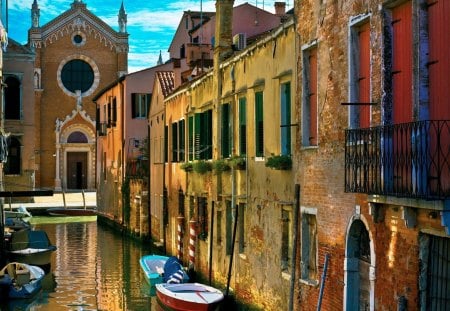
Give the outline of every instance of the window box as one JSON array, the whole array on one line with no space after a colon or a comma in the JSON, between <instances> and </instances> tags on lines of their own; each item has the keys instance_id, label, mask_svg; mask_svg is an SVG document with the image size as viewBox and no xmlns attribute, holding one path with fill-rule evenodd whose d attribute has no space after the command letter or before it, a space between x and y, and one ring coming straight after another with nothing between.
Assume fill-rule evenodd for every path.
<instances>
[{"instance_id":1,"label":"window box","mask_svg":"<svg viewBox=\"0 0 450 311\"><path fill-rule=\"evenodd\" d=\"M204 174L212 170L212 164L209 162L204 160L200 160L193 163L193 169L196 173L200 174Z\"/></svg>"},{"instance_id":2,"label":"window box","mask_svg":"<svg viewBox=\"0 0 450 311\"><path fill-rule=\"evenodd\" d=\"M226 171L229 171L231 168L227 161L222 159L217 160L213 161L212 165L213 169L216 173L217 174L219 174Z\"/></svg>"},{"instance_id":3,"label":"window box","mask_svg":"<svg viewBox=\"0 0 450 311\"><path fill-rule=\"evenodd\" d=\"M246 161L245 157L241 156L234 156L227 160L230 167L235 169L238 170L245 170L246 168Z\"/></svg>"},{"instance_id":4,"label":"window box","mask_svg":"<svg viewBox=\"0 0 450 311\"><path fill-rule=\"evenodd\" d=\"M189 172L193 170L193 166L192 162L185 162L180 165L180 168L186 172Z\"/></svg>"},{"instance_id":5,"label":"window box","mask_svg":"<svg viewBox=\"0 0 450 311\"><path fill-rule=\"evenodd\" d=\"M265 166L276 170L290 170L292 167L292 161L291 156L287 155L276 155L274 156L268 157L267 162L266 160Z\"/></svg>"}]
</instances>

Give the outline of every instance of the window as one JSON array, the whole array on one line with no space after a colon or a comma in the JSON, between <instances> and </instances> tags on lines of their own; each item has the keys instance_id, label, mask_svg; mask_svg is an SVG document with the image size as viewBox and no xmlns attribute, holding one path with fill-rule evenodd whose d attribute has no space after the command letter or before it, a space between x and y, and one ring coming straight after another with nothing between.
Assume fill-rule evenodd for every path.
<instances>
[{"instance_id":1,"label":"window","mask_svg":"<svg viewBox=\"0 0 450 311\"><path fill-rule=\"evenodd\" d=\"M291 268L291 263L293 252L293 234L292 207L290 206L284 206L281 210L281 231L282 235L281 246L281 270L284 272L289 272Z\"/></svg>"},{"instance_id":2,"label":"window","mask_svg":"<svg viewBox=\"0 0 450 311\"><path fill-rule=\"evenodd\" d=\"M178 194L178 215L184 217L185 215L185 196L182 189L180 187Z\"/></svg>"},{"instance_id":3,"label":"window","mask_svg":"<svg viewBox=\"0 0 450 311\"><path fill-rule=\"evenodd\" d=\"M216 243L219 245L221 245L222 241L222 230L223 212L220 210L217 211L216 224Z\"/></svg>"},{"instance_id":4,"label":"window","mask_svg":"<svg viewBox=\"0 0 450 311\"><path fill-rule=\"evenodd\" d=\"M243 203L239 203L238 208L238 230L239 237L238 235L239 245L239 253L244 253L246 244L245 241L245 221L246 215L245 217L246 211L246 205Z\"/></svg>"},{"instance_id":5,"label":"window","mask_svg":"<svg viewBox=\"0 0 450 311\"><path fill-rule=\"evenodd\" d=\"M180 162L185 160L185 151L186 153L185 146L185 120L180 120L178 123L178 158Z\"/></svg>"},{"instance_id":6,"label":"window","mask_svg":"<svg viewBox=\"0 0 450 311\"><path fill-rule=\"evenodd\" d=\"M4 168L4 171L6 175L16 175L20 174L21 170L21 145L19 140L15 137L10 137L9 141L8 152L7 161Z\"/></svg>"},{"instance_id":7,"label":"window","mask_svg":"<svg viewBox=\"0 0 450 311\"><path fill-rule=\"evenodd\" d=\"M94 71L90 65L86 62L80 59L73 59L66 63L63 67L61 71L61 79L62 83L66 89L74 93L79 90L83 93L89 90L92 86L94 82Z\"/></svg>"},{"instance_id":8,"label":"window","mask_svg":"<svg viewBox=\"0 0 450 311\"><path fill-rule=\"evenodd\" d=\"M280 97L281 107L281 154L286 155L291 155L291 87L290 82L286 82L281 84L280 92L281 98Z\"/></svg>"},{"instance_id":9,"label":"window","mask_svg":"<svg viewBox=\"0 0 450 311\"><path fill-rule=\"evenodd\" d=\"M226 216L226 222L225 226L226 226L225 230L226 234L226 254L229 255L231 254L232 242L233 222L233 217L232 213L233 213L231 202L232 201L226 200L225 202L226 208L226 212L225 210Z\"/></svg>"},{"instance_id":10,"label":"window","mask_svg":"<svg viewBox=\"0 0 450 311\"><path fill-rule=\"evenodd\" d=\"M132 101L132 118L147 118L148 112L150 105L151 98L151 94L149 94L131 93Z\"/></svg>"},{"instance_id":11,"label":"window","mask_svg":"<svg viewBox=\"0 0 450 311\"><path fill-rule=\"evenodd\" d=\"M308 213L312 211L308 211L310 210L302 212L301 229L301 279L309 283L317 283L317 223L315 214Z\"/></svg>"},{"instance_id":12,"label":"window","mask_svg":"<svg viewBox=\"0 0 450 311\"><path fill-rule=\"evenodd\" d=\"M242 155L246 155L247 153L247 141L246 114L246 98L244 97L240 97L242 98L239 98L239 147L239 154Z\"/></svg>"},{"instance_id":13,"label":"window","mask_svg":"<svg viewBox=\"0 0 450 311\"><path fill-rule=\"evenodd\" d=\"M208 110L202 113L198 113L193 116L189 117L189 161L196 160L202 159L204 160L212 158L212 110Z\"/></svg>"},{"instance_id":14,"label":"window","mask_svg":"<svg viewBox=\"0 0 450 311\"><path fill-rule=\"evenodd\" d=\"M88 143L88 139L87 139L86 135L81 132L77 131L73 132L72 132L67 139L67 143Z\"/></svg>"},{"instance_id":15,"label":"window","mask_svg":"<svg viewBox=\"0 0 450 311\"><path fill-rule=\"evenodd\" d=\"M255 151L256 157L264 157L264 131L263 108L263 93L262 91L260 92L256 92L255 95L255 145L256 149Z\"/></svg>"},{"instance_id":16,"label":"window","mask_svg":"<svg viewBox=\"0 0 450 311\"><path fill-rule=\"evenodd\" d=\"M5 82L7 86L4 90L5 105L5 109L4 116L5 114L5 119L10 120L20 120L21 116L20 117L21 111L21 84L19 80L15 77L10 76L6 78Z\"/></svg>"},{"instance_id":17,"label":"window","mask_svg":"<svg viewBox=\"0 0 450 311\"><path fill-rule=\"evenodd\" d=\"M111 122L112 126L116 126L117 118L117 102L116 97L113 97L112 100L112 117Z\"/></svg>"},{"instance_id":18,"label":"window","mask_svg":"<svg viewBox=\"0 0 450 311\"><path fill-rule=\"evenodd\" d=\"M222 156L223 158L227 158L231 156L231 145L230 141L231 137L230 138L231 133L230 124L230 104L226 103L228 104L222 104L221 111L222 120L221 129L221 140L222 145L221 148Z\"/></svg>"},{"instance_id":19,"label":"window","mask_svg":"<svg viewBox=\"0 0 450 311\"><path fill-rule=\"evenodd\" d=\"M350 128L366 128L370 127L370 115L371 111L370 107L370 86L371 82L370 69L370 23L367 18L359 22L351 26L350 31L351 40L350 41L350 73L349 77L350 95L349 101L351 105L349 106L350 112Z\"/></svg>"},{"instance_id":20,"label":"window","mask_svg":"<svg viewBox=\"0 0 450 311\"><path fill-rule=\"evenodd\" d=\"M178 123L176 123L178 122L172 123L172 162L178 162Z\"/></svg>"},{"instance_id":21,"label":"window","mask_svg":"<svg viewBox=\"0 0 450 311\"><path fill-rule=\"evenodd\" d=\"M202 240L206 240L208 236L208 217L207 202L207 198L203 197L198 197L198 220L199 238Z\"/></svg>"},{"instance_id":22,"label":"window","mask_svg":"<svg viewBox=\"0 0 450 311\"><path fill-rule=\"evenodd\" d=\"M303 126L302 131L303 134L302 139L302 144L305 146L316 146L318 142L317 105L318 98L317 81L317 47L313 46L303 51L303 73L304 77L303 82L303 117L302 122Z\"/></svg>"}]
</instances>

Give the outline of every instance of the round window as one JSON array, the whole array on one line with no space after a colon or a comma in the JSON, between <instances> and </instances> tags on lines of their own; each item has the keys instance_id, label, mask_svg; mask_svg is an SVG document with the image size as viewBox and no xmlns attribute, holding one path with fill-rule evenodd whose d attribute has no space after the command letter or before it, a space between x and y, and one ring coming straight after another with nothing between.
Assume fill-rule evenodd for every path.
<instances>
[{"instance_id":1,"label":"round window","mask_svg":"<svg viewBox=\"0 0 450 311\"><path fill-rule=\"evenodd\" d=\"M74 93L79 89L83 93L90 89L92 87L94 80L94 72L91 66L86 62L77 58L66 63L63 67L61 71L61 79L62 83L66 89Z\"/></svg>"},{"instance_id":2,"label":"round window","mask_svg":"<svg viewBox=\"0 0 450 311\"><path fill-rule=\"evenodd\" d=\"M83 37L80 35L78 34L74 36L73 39L76 44L80 44L83 40Z\"/></svg>"}]
</instances>

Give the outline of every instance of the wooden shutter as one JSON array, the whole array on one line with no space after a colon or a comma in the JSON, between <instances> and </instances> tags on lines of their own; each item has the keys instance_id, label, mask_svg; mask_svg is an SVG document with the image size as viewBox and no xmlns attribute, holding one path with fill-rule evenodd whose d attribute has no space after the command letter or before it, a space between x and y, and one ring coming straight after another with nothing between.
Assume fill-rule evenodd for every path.
<instances>
[{"instance_id":1,"label":"wooden shutter","mask_svg":"<svg viewBox=\"0 0 450 311\"><path fill-rule=\"evenodd\" d=\"M263 92L256 92L255 95L255 144L256 148L255 152L257 157L263 157L264 155L264 133L263 110Z\"/></svg>"},{"instance_id":2,"label":"wooden shutter","mask_svg":"<svg viewBox=\"0 0 450 311\"><path fill-rule=\"evenodd\" d=\"M172 123L172 136L171 134L172 140L172 162L178 162L178 123Z\"/></svg>"},{"instance_id":3,"label":"wooden shutter","mask_svg":"<svg viewBox=\"0 0 450 311\"><path fill-rule=\"evenodd\" d=\"M248 152L246 151L247 147L246 118L246 97L241 97L243 98L239 98L239 153L240 155L244 155Z\"/></svg>"},{"instance_id":4,"label":"wooden shutter","mask_svg":"<svg viewBox=\"0 0 450 311\"><path fill-rule=\"evenodd\" d=\"M403 123L412 121L412 26L411 19L412 13L411 2L407 2L392 10L393 45L392 87L393 93L393 120L394 124Z\"/></svg>"},{"instance_id":5,"label":"wooden shutter","mask_svg":"<svg viewBox=\"0 0 450 311\"><path fill-rule=\"evenodd\" d=\"M222 104L222 112L221 110L222 117L221 138L222 142L221 147L222 157L227 159L230 155L231 150L230 137L230 106L227 102L227 104Z\"/></svg>"},{"instance_id":6,"label":"wooden shutter","mask_svg":"<svg viewBox=\"0 0 450 311\"><path fill-rule=\"evenodd\" d=\"M358 34L359 48L359 67L358 88L358 92L359 96L358 100L360 104L359 115L359 128L366 128L370 127L370 105L367 104L370 102L370 23L366 23L360 26Z\"/></svg>"},{"instance_id":7,"label":"wooden shutter","mask_svg":"<svg viewBox=\"0 0 450 311\"><path fill-rule=\"evenodd\" d=\"M317 48L310 49L309 58L309 103L309 145L317 145L317 133L318 129L317 112L318 107L317 106L317 100L318 96L317 91Z\"/></svg>"},{"instance_id":8,"label":"wooden shutter","mask_svg":"<svg viewBox=\"0 0 450 311\"><path fill-rule=\"evenodd\" d=\"M193 161L194 159L194 140L195 142L194 135L194 116L189 116L188 123L188 140L189 148L188 153L189 151L188 159L189 161Z\"/></svg>"},{"instance_id":9,"label":"wooden shutter","mask_svg":"<svg viewBox=\"0 0 450 311\"><path fill-rule=\"evenodd\" d=\"M291 121L291 98L290 82L281 84L281 153L285 155L291 155L291 125L290 127Z\"/></svg>"},{"instance_id":10,"label":"wooden shutter","mask_svg":"<svg viewBox=\"0 0 450 311\"><path fill-rule=\"evenodd\" d=\"M185 120L180 120L179 123L178 136L179 134L179 161L184 161L185 159L185 154L186 150L185 145Z\"/></svg>"}]
</instances>

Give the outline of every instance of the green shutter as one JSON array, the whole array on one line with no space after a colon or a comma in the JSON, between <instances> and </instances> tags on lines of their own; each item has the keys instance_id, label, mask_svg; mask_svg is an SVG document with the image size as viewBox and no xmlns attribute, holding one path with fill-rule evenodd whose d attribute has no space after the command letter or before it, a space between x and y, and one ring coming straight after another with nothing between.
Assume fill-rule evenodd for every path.
<instances>
[{"instance_id":1,"label":"green shutter","mask_svg":"<svg viewBox=\"0 0 450 311\"><path fill-rule=\"evenodd\" d=\"M281 126L282 124L281 131L281 154L286 155L290 155L291 153L291 106L290 97L291 93L290 88L290 81L281 85Z\"/></svg>"},{"instance_id":2,"label":"green shutter","mask_svg":"<svg viewBox=\"0 0 450 311\"><path fill-rule=\"evenodd\" d=\"M246 125L246 99L247 98L243 97L239 99L239 154L242 155L246 155L247 151L247 135L246 130L247 132Z\"/></svg>"},{"instance_id":3,"label":"green shutter","mask_svg":"<svg viewBox=\"0 0 450 311\"><path fill-rule=\"evenodd\" d=\"M167 124L164 128L164 162L168 162L168 127Z\"/></svg>"},{"instance_id":4,"label":"green shutter","mask_svg":"<svg viewBox=\"0 0 450 311\"><path fill-rule=\"evenodd\" d=\"M263 110L263 92L256 92L255 95L255 144L256 148L255 152L257 157L263 157L264 155L264 133Z\"/></svg>"},{"instance_id":5,"label":"green shutter","mask_svg":"<svg viewBox=\"0 0 450 311\"><path fill-rule=\"evenodd\" d=\"M185 151L186 153L185 146L185 120L180 120L179 125L179 131L178 135L179 145L179 161L185 161Z\"/></svg>"},{"instance_id":6,"label":"green shutter","mask_svg":"<svg viewBox=\"0 0 450 311\"><path fill-rule=\"evenodd\" d=\"M188 136L189 134L188 140L189 148L188 153L189 151L188 159L189 161L193 161L194 159L194 116L189 116L188 123Z\"/></svg>"},{"instance_id":7,"label":"green shutter","mask_svg":"<svg viewBox=\"0 0 450 311\"><path fill-rule=\"evenodd\" d=\"M178 162L178 123L172 123L172 136L171 134L172 140L172 162Z\"/></svg>"},{"instance_id":8,"label":"green shutter","mask_svg":"<svg viewBox=\"0 0 450 311\"><path fill-rule=\"evenodd\" d=\"M230 105L228 104L223 104L221 114L222 114L221 135L221 148L222 156L223 158L227 158L229 157L231 152L230 135Z\"/></svg>"},{"instance_id":9,"label":"green shutter","mask_svg":"<svg viewBox=\"0 0 450 311\"><path fill-rule=\"evenodd\" d=\"M198 161L201 157L201 132L202 130L200 124L201 126L202 113L197 113L196 115L195 113L194 126L194 159Z\"/></svg>"}]
</instances>

